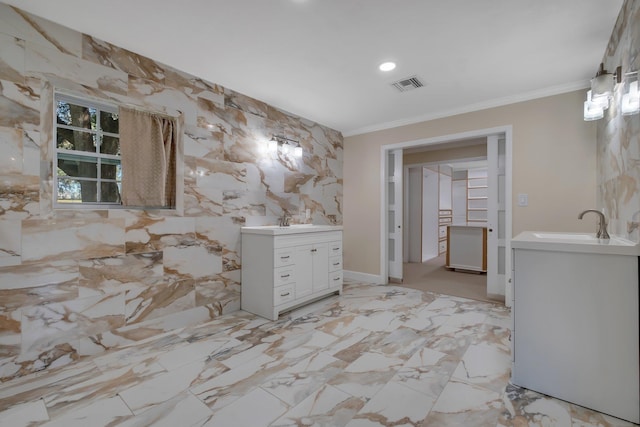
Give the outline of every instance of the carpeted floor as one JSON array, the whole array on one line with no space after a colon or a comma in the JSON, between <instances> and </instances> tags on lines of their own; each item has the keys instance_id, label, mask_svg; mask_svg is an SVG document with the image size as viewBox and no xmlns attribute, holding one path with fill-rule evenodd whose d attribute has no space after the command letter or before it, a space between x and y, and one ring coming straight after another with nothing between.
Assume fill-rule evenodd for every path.
<instances>
[{"instance_id":1,"label":"carpeted floor","mask_svg":"<svg viewBox=\"0 0 640 427\"><path fill-rule=\"evenodd\" d=\"M486 292L486 274L481 274L461 272L448 270L444 267L445 263L445 255L442 255L422 263L405 263L403 266L403 283L395 285L441 294L457 296L477 300L484 301L497 302L488 298Z\"/></svg>"}]
</instances>

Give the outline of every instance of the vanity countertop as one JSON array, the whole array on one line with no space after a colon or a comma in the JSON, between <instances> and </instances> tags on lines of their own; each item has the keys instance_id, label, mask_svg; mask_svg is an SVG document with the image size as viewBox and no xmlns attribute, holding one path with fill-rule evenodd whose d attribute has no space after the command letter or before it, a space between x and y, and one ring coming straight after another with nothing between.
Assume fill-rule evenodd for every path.
<instances>
[{"instance_id":1,"label":"vanity countertop","mask_svg":"<svg viewBox=\"0 0 640 427\"><path fill-rule=\"evenodd\" d=\"M329 225L297 224L294 224L289 226L250 226L241 228L241 233L250 234L277 235L284 235L334 231L339 231L343 230L343 226Z\"/></svg>"},{"instance_id":2,"label":"vanity countertop","mask_svg":"<svg viewBox=\"0 0 640 427\"><path fill-rule=\"evenodd\" d=\"M468 227L483 228L487 228L487 223L485 222L459 222L457 223L453 223L448 226L451 227Z\"/></svg>"},{"instance_id":3,"label":"vanity countertop","mask_svg":"<svg viewBox=\"0 0 640 427\"><path fill-rule=\"evenodd\" d=\"M597 239L594 234L586 233L550 232L524 231L511 240L511 247L515 248L566 252L570 252L621 255L640 256L640 244L621 237L613 236L609 239Z\"/></svg>"}]
</instances>

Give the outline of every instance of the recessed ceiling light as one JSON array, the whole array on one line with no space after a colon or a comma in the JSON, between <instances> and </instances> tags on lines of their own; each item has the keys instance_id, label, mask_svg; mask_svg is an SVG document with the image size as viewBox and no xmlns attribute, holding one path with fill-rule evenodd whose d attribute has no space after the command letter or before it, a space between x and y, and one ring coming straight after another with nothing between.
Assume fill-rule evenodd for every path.
<instances>
[{"instance_id":1,"label":"recessed ceiling light","mask_svg":"<svg viewBox=\"0 0 640 427\"><path fill-rule=\"evenodd\" d=\"M383 71L390 71L394 69L395 69L396 65L394 62L383 62L379 67L380 70Z\"/></svg>"}]
</instances>

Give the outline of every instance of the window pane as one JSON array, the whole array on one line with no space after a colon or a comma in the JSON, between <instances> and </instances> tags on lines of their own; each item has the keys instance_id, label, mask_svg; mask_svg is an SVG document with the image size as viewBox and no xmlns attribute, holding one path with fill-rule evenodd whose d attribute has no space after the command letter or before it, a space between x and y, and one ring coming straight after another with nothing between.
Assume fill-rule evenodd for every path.
<instances>
[{"instance_id":1,"label":"window pane","mask_svg":"<svg viewBox=\"0 0 640 427\"><path fill-rule=\"evenodd\" d=\"M120 155L120 149L119 138L107 136L103 136L101 146L100 152L104 154Z\"/></svg>"},{"instance_id":2,"label":"window pane","mask_svg":"<svg viewBox=\"0 0 640 427\"><path fill-rule=\"evenodd\" d=\"M100 126L102 131L116 134L119 133L118 118L118 114L104 111L100 111Z\"/></svg>"},{"instance_id":3,"label":"window pane","mask_svg":"<svg viewBox=\"0 0 640 427\"><path fill-rule=\"evenodd\" d=\"M57 148L88 152L95 152L96 148L95 141L96 135L89 132L81 131L74 131L61 128L57 128Z\"/></svg>"},{"instance_id":4,"label":"window pane","mask_svg":"<svg viewBox=\"0 0 640 427\"><path fill-rule=\"evenodd\" d=\"M69 104L63 101L58 101L56 106L57 122L59 124L71 125L71 114Z\"/></svg>"},{"instance_id":5,"label":"window pane","mask_svg":"<svg viewBox=\"0 0 640 427\"><path fill-rule=\"evenodd\" d=\"M102 159L101 166L101 178L106 179L121 181L122 174L120 161L118 160L106 159Z\"/></svg>"},{"instance_id":6,"label":"window pane","mask_svg":"<svg viewBox=\"0 0 640 427\"><path fill-rule=\"evenodd\" d=\"M58 202L66 203L73 202L81 202L81 186L79 181L71 179L59 177L58 180Z\"/></svg>"},{"instance_id":7,"label":"window pane","mask_svg":"<svg viewBox=\"0 0 640 427\"><path fill-rule=\"evenodd\" d=\"M66 154L58 153L58 168L63 172L62 175L74 177L97 178L97 159L93 157Z\"/></svg>"},{"instance_id":8,"label":"window pane","mask_svg":"<svg viewBox=\"0 0 640 427\"><path fill-rule=\"evenodd\" d=\"M97 183L94 181L86 181L78 179L71 179L63 177L58 177L58 202L63 203L97 202Z\"/></svg>"},{"instance_id":9,"label":"window pane","mask_svg":"<svg viewBox=\"0 0 640 427\"><path fill-rule=\"evenodd\" d=\"M113 182L101 182L101 203L120 203L120 187L117 183Z\"/></svg>"}]
</instances>

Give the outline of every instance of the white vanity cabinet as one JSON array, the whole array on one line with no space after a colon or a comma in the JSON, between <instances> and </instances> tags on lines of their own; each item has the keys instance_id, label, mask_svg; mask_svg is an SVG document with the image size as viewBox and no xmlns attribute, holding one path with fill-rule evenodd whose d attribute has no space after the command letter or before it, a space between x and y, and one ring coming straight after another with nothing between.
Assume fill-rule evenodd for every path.
<instances>
[{"instance_id":1,"label":"white vanity cabinet","mask_svg":"<svg viewBox=\"0 0 640 427\"><path fill-rule=\"evenodd\" d=\"M281 312L333 293L341 293L343 281L342 268L342 228L338 226L293 226L289 227L242 227L242 278L241 309L276 321Z\"/></svg>"},{"instance_id":2,"label":"white vanity cabinet","mask_svg":"<svg viewBox=\"0 0 640 427\"><path fill-rule=\"evenodd\" d=\"M598 239L591 235L573 233L523 232L512 240L514 288L512 338L512 383L548 395L636 423L640 422L640 386L639 265L640 248L633 242L612 236L610 240Z\"/></svg>"}]
</instances>

